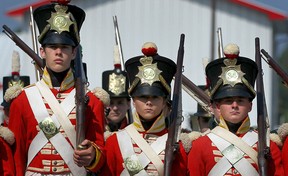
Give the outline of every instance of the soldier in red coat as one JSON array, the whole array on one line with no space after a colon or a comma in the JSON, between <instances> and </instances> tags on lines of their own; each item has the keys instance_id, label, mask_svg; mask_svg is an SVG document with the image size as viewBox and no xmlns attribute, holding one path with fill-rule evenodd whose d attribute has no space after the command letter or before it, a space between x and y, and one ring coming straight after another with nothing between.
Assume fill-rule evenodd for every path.
<instances>
[{"instance_id":1,"label":"soldier in red coat","mask_svg":"<svg viewBox=\"0 0 288 176\"><path fill-rule=\"evenodd\" d=\"M282 150L282 155L283 163L285 174L287 176L288 174L288 138L286 137Z\"/></svg>"},{"instance_id":2,"label":"soldier in red coat","mask_svg":"<svg viewBox=\"0 0 288 176\"><path fill-rule=\"evenodd\" d=\"M87 91L88 102L85 111L85 132L84 130L85 137L81 144L84 148L80 150L76 146L76 132L75 127L76 123L75 100L75 81L71 62L75 58L80 39L79 36L79 31L85 18L85 13L81 8L66 3L70 1L54 1L54 3L42 6L36 9L33 14L38 27L40 35L38 39L41 44L40 53L46 64L40 81L32 85L25 87L18 97L12 100L10 111L10 118L9 127L13 132L15 136L15 143L13 147L14 157L16 169L16 175L20 176L27 175L72 175L79 176L86 175L88 170L96 172L101 167L105 160L103 151L104 145L104 105L91 91Z\"/></svg>"},{"instance_id":3,"label":"soldier in red coat","mask_svg":"<svg viewBox=\"0 0 288 176\"><path fill-rule=\"evenodd\" d=\"M28 85L30 84L30 80L29 76L20 76L20 60L19 53L15 51L13 51L12 56L12 69L11 76L7 76L3 77L3 101L1 104L2 107L4 112L3 119L0 118L0 171L1 175L8 176L14 176L15 174L15 169L14 160L11 148L15 141L14 135L10 129L8 129L9 117L10 102L13 98L17 97L23 88L23 87Z\"/></svg>"},{"instance_id":4,"label":"soldier in red coat","mask_svg":"<svg viewBox=\"0 0 288 176\"><path fill-rule=\"evenodd\" d=\"M283 165L285 173L285 176L287 176L288 174L288 136L287 138L288 134L288 123L283 123L285 124L282 124L279 128L277 132L283 144L282 151L282 155Z\"/></svg>"},{"instance_id":5,"label":"soldier in red coat","mask_svg":"<svg viewBox=\"0 0 288 176\"><path fill-rule=\"evenodd\" d=\"M119 55L118 48L117 49L114 53L114 69L112 70L107 70L102 73L102 88L109 94L110 98L110 104L107 106L106 111L106 130L110 132L119 131L117 130L125 128L128 124L128 120L129 120L127 116L131 115L130 112L130 107L131 103L130 101L130 97L128 93L129 83L128 79L127 74L124 70L121 69L121 63Z\"/></svg>"},{"instance_id":6,"label":"soldier in red coat","mask_svg":"<svg viewBox=\"0 0 288 176\"><path fill-rule=\"evenodd\" d=\"M15 141L13 133L6 127L2 126L2 123L0 126L0 171L1 175L8 176L14 176L15 174L14 160L13 157L12 153L11 146L14 142Z\"/></svg>"},{"instance_id":7,"label":"soldier in red coat","mask_svg":"<svg viewBox=\"0 0 288 176\"><path fill-rule=\"evenodd\" d=\"M134 122L122 130L115 133L108 138L105 145L107 154L106 164L102 171L102 175L143 175L164 175L164 163L163 163L165 152L164 154L167 137L167 128L165 123L165 119L167 114L165 110L169 99L170 91L170 84L176 71L176 64L171 60L157 54L157 46L153 43L145 43L142 49L144 55L135 57L130 59L124 64L127 71L130 84L129 93L132 98L135 111L133 118ZM175 152L175 158L171 175L187 175L186 167L187 157L181 142L180 143L179 151Z\"/></svg>"},{"instance_id":8,"label":"soldier in red coat","mask_svg":"<svg viewBox=\"0 0 288 176\"><path fill-rule=\"evenodd\" d=\"M206 75L209 83L209 87L212 101L215 103L215 109L219 114L219 124L205 136L199 138L192 143L192 147L188 156L188 170L190 175L204 176L208 175L214 176L227 175L258 176L258 160L257 156L258 144L258 133L250 128L250 119L248 114L252 108L252 101L256 94L254 87L255 80L258 72L257 66L255 62L248 58L239 56L239 50L238 46L234 44L229 44L225 49L225 57L213 61L208 64L206 68ZM267 171L269 176L276 175L284 175L283 167L281 157L281 153L277 145L270 140L270 144L271 158L267 159L268 167Z\"/></svg>"}]
</instances>

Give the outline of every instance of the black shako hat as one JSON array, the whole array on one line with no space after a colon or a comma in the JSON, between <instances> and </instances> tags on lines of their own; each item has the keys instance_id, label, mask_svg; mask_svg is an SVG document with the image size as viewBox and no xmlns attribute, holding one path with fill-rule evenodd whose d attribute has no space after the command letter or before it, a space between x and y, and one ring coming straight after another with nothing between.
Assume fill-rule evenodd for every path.
<instances>
[{"instance_id":1,"label":"black shako hat","mask_svg":"<svg viewBox=\"0 0 288 176\"><path fill-rule=\"evenodd\" d=\"M125 71L121 70L121 64L120 55L118 49L118 47L115 47L114 50L114 69L105 71L102 74L102 87L110 96L110 98L130 98L129 93L128 95L129 82L127 73Z\"/></svg>"},{"instance_id":2,"label":"black shako hat","mask_svg":"<svg viewBox=\"0 0 288 176\"><path fill-rule=\"evenodd\" d=\"M37 24L40 34L38 38L39 42L43 45L52 44L59 44L75 46L79 45L80 39L80 30L83 23L85 19L85 12L80 8L76 6L72 5L68 5L69 1L54 1L52 4L40 6L33 12L33 16Z\"/></svg>"},{"instance_id":3,"label":"black shako hat","mask_svg":"<svg viewBox=\"0 0 288 176\"><path fill-rule=\"evenodd\" d=\"M129 93L131 97L140 96L160 96L164 97L170 95L171 91L171 82L176 72L176 64L171 60L165 57L161 56L157 54L157 47L153 42L148 42L143 45L142 50L143 55L134 57L126 61L125 66L128 76L130 84Z\"/></svg>"},{"instance_id":4,"label":"black shako hat","mask_svg":"<svg viewBox=\"0 0 288 176\"><path fill-rule=\"evenodd\" d=\"M22 76L15 74L11 76L7 76L3 77L3 103L2 101L1 106L6 107L8 107L10 104L9 103L5 101L4 96L7 89L17 84L22 87L25 87L29 85L30 83L30 77L28 76Z\"/></svg>"},{"instance_id":5,"label":"black shako hat","mask_svg":"<svg viewBox=\"0 0 288 176\"><path fill-rule=\"evenodd\" d=\"M252 100L255 98L256 93L254 89L254 86L258 71L257 64L252 60L248 58L239 56L239 47L234 44L228 44L224 50L225 58L221 58L211 61L206 67L206 74L209 87L210 96L212 100L220 99L228 97L233 97L237 96L242 97L246 97Z\"/></svg>"},{"instance_id":6,"label":"black shako hat","mask_svg":"<svg viewBox=\"0 0 288 176\"><path fill-rule=\"evenodd\" d=\"M213 115L212 114L208 112L204 109L202 107L198 102L197 105L197 112L192 115L199 117L204 117L211 118ZM209 90L207 90L205 85L199 85L197 86L205 92L207 91Z\"/></svg>"},{"instance_id":7,"label":"black shako hat","mask_svg":"<svg viewBox=\"0 0 288 176\"><path fill-rule=\"evenodd\" d=\"M5 100L5 94L8 88L12 87L16 85L17 85L23 88L24 87L29 85L30 83L30 77L28 76L20 76L20 57L18 52L17 51L13 51L12 56L12 67L11 76L4 76L3 79L3 101L1 104L1 106L5 107L9 107L10 105L10 103ZM9 96L14 96L15 90L12 90L9 95L7 98L10 99L10 97ZM11 93L14 95L10 95Z\"/></svg>"}]
</instances>

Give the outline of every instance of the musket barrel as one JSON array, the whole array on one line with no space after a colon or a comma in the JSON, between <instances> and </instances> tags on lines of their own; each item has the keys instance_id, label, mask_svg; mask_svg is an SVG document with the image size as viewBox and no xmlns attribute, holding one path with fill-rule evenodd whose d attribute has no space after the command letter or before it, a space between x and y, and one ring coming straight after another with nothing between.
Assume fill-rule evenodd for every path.
<instances>
[{"instance_id":1,"label":"musket barrel","mask_svg":"<svg viewBox=\"0 0 288 176\"><path fill-rule=\"evenodd\" d=\"M85 123L85 113L88 101L88 97L86 94L86 89L87 81L86 79L82 61L81 51L79 45L77 49L77 54L74 62L75 66L75 86L76 92L75 96L76 108L76 148L81 149L85 147L80 145L83 141L85 138L85 130L86 132Z\"/></svg>"},{"instance_id":2,"label":"musket barrel","mask_svg":"<svg viewBox=\"0 0 288 176\"><path fill-rule=\"evenodd\" d=\"M259 175L262 176L266 176L267 174L267 166L266 155L267 147L266 136L267 130L265 113L265 109L264 102L265 98L262 73L263 72L262 67L261 59L260 46L259 38L255 38L255 61L258 67L258 73L256 82L257 98L257 114L258 134L258 159Z\"/></svg>"},{"instance_id":3,"label":"musket barrel","mask_svg":"<svg viewBox=\"0 0 288 176\"><path fill-rule=\"evenodd\" d=\"M285 85L288 86L288 76L287 74L271 56L263 49L261 49L261 53L265 56L267 60L266 60L263 58L270 66L282 79Z\"/></svg>"},{"instance_id":4,"label":"musket barrel","mask_svg":"<svg viewBox=\"0 0 288 176\"><path fill-rule=\"evenodd\" d=\"M43 72L44 64L43 60L25 43L7 26L5 25L3 25L3 29L5 29L1 32L4 32L8 37L14 41L17 46L21 48L24 52L30 56L41 69L39 70L41 73Z\"/></svg>"},{"instance_id":5,"label":"musket barrel","mask_svg":"<svg viewBox=\"0 0 288 176\"><path fill-rule=\"evenodd\" d=\"M171 171L173 162L174 160L174 154L179 147L178 141L178 137L179 129L181 129L182 115L182 92L181 94L182 87L181 89L182 81L182 71L184 52L184 43L185 35L181 34L180 40L180 44L178 52L177 61L177 70L175 76L175 80L173 93L172 110L169 116L169 120L173 123L169 124L168 131L168 137L166 143L165 153L164 166L164 175L166 176L170 176Z\"/></svg>"},{"instance_id":6,"label":"musket barrel","mask_svg":"<svg viewBox=\"0 0 288 176\"><path fill-rule=\"evenodd\" d=\"M182 81L183 89L193 98L200 104L202 108L208 112L212 111L209 109L210 99L208 95L201 89L197 86L191 81L183 74L182 75Z\"/></svg>"},{"instance_id":7,"label":"musket barrel","mask_svg":"<svg viewBox=\"0 0 288 176\"><path fill-rule=\"evenodd\" d=\"M39 54L38 49L38 45L37 41L36 32L35 24L33 14L33 10L31 5L30 8L30 25L31 29L32 41L34 51L38 56ZM35 68L35 70L36 80L39 81L42 76L43 75L40 75L39 71L40 69L38 65L36 64L34 64Z\"/></svg>"}]
</instances>

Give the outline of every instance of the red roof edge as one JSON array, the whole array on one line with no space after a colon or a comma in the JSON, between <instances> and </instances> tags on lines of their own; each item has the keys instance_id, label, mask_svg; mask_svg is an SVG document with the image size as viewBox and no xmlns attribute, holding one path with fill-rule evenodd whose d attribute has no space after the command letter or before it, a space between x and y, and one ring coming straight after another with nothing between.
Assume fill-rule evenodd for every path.
<instances>
[{"instance_id":1,"label":"red roof edge","mask_svg":"<svg viewBox=\"0 0 288 176\"><path fill-rule=\"evenodd\" d=\"M24 12L29 11L30 6L34 7L33 8L33 9L43 5L51 3L50 2L50 0L40 0L40 1L28 4L24 6L22 6L18 8L13 9L6 12L6 15L9 16L13 17L18 16L20 16L24 14Z\"/></svg>"},{"instance_id":2,"label":"red roof edge","mask_svg":"<svg viewBox=\"0 0 288 176\"><path fill-rule=\"evenodd\" d=\"M270 20L286 20L288 18L287 14L282 13L284 12L275 11L277 10L272 10L268 8L255 3L250 2L252 1L242 0L229 0L232 2L249 8L253 9L262 13L266 14Z\"/></svg>"}]
</instances>

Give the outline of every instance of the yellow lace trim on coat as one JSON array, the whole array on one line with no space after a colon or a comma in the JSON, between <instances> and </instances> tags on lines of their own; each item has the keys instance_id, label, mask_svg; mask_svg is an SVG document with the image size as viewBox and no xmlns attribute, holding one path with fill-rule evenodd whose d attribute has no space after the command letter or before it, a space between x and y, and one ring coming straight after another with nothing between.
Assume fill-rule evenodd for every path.
<instances>
[{"instance_id":1,"label":"yellow lace trim on coat","mask_svg":"<svg viewBox=\"0 0 288 176\"><path fill-rule=\"evenodd\" d=\"M62 83L61 82L60 91L64 91L72 87L73 85L74 87L74 78L72 70L70 69L67 74ZM50 89L53 88L51 79L49 74L46 68L45 66L42 78L43 80L47 85Z\"/></svg>"},{"instance_id":2,"label":"yellow lace trim on coat","mask_svg":"<svg viewBox=\"0 0 288 176\"><path fill-rule=\"evenodd\" d=\"M250 119L248 115L243 121L241 125L237 131L236 134L243 134L249 131L250 127ZM219 126L228 130L229 130L229 129L223 117L222 116L221 114L220 119Z\"/></svg>"},{"instance_id":3,"label":"yellow lace trim on coat","mask_svg":"<svg viewBox=\"0 0 288 176\"><path fill-rule=\"evenodd\" d=\"M160 132L166 128L165 123L165 118L162 112L161 115L158 117L149 130L146 131L148 133L155 133ZM136 112L134 115L134 120L133 124L138 132L145 132L145 129L144 128L140 119L139 115Z\"/></svg>"}]
</instances>

